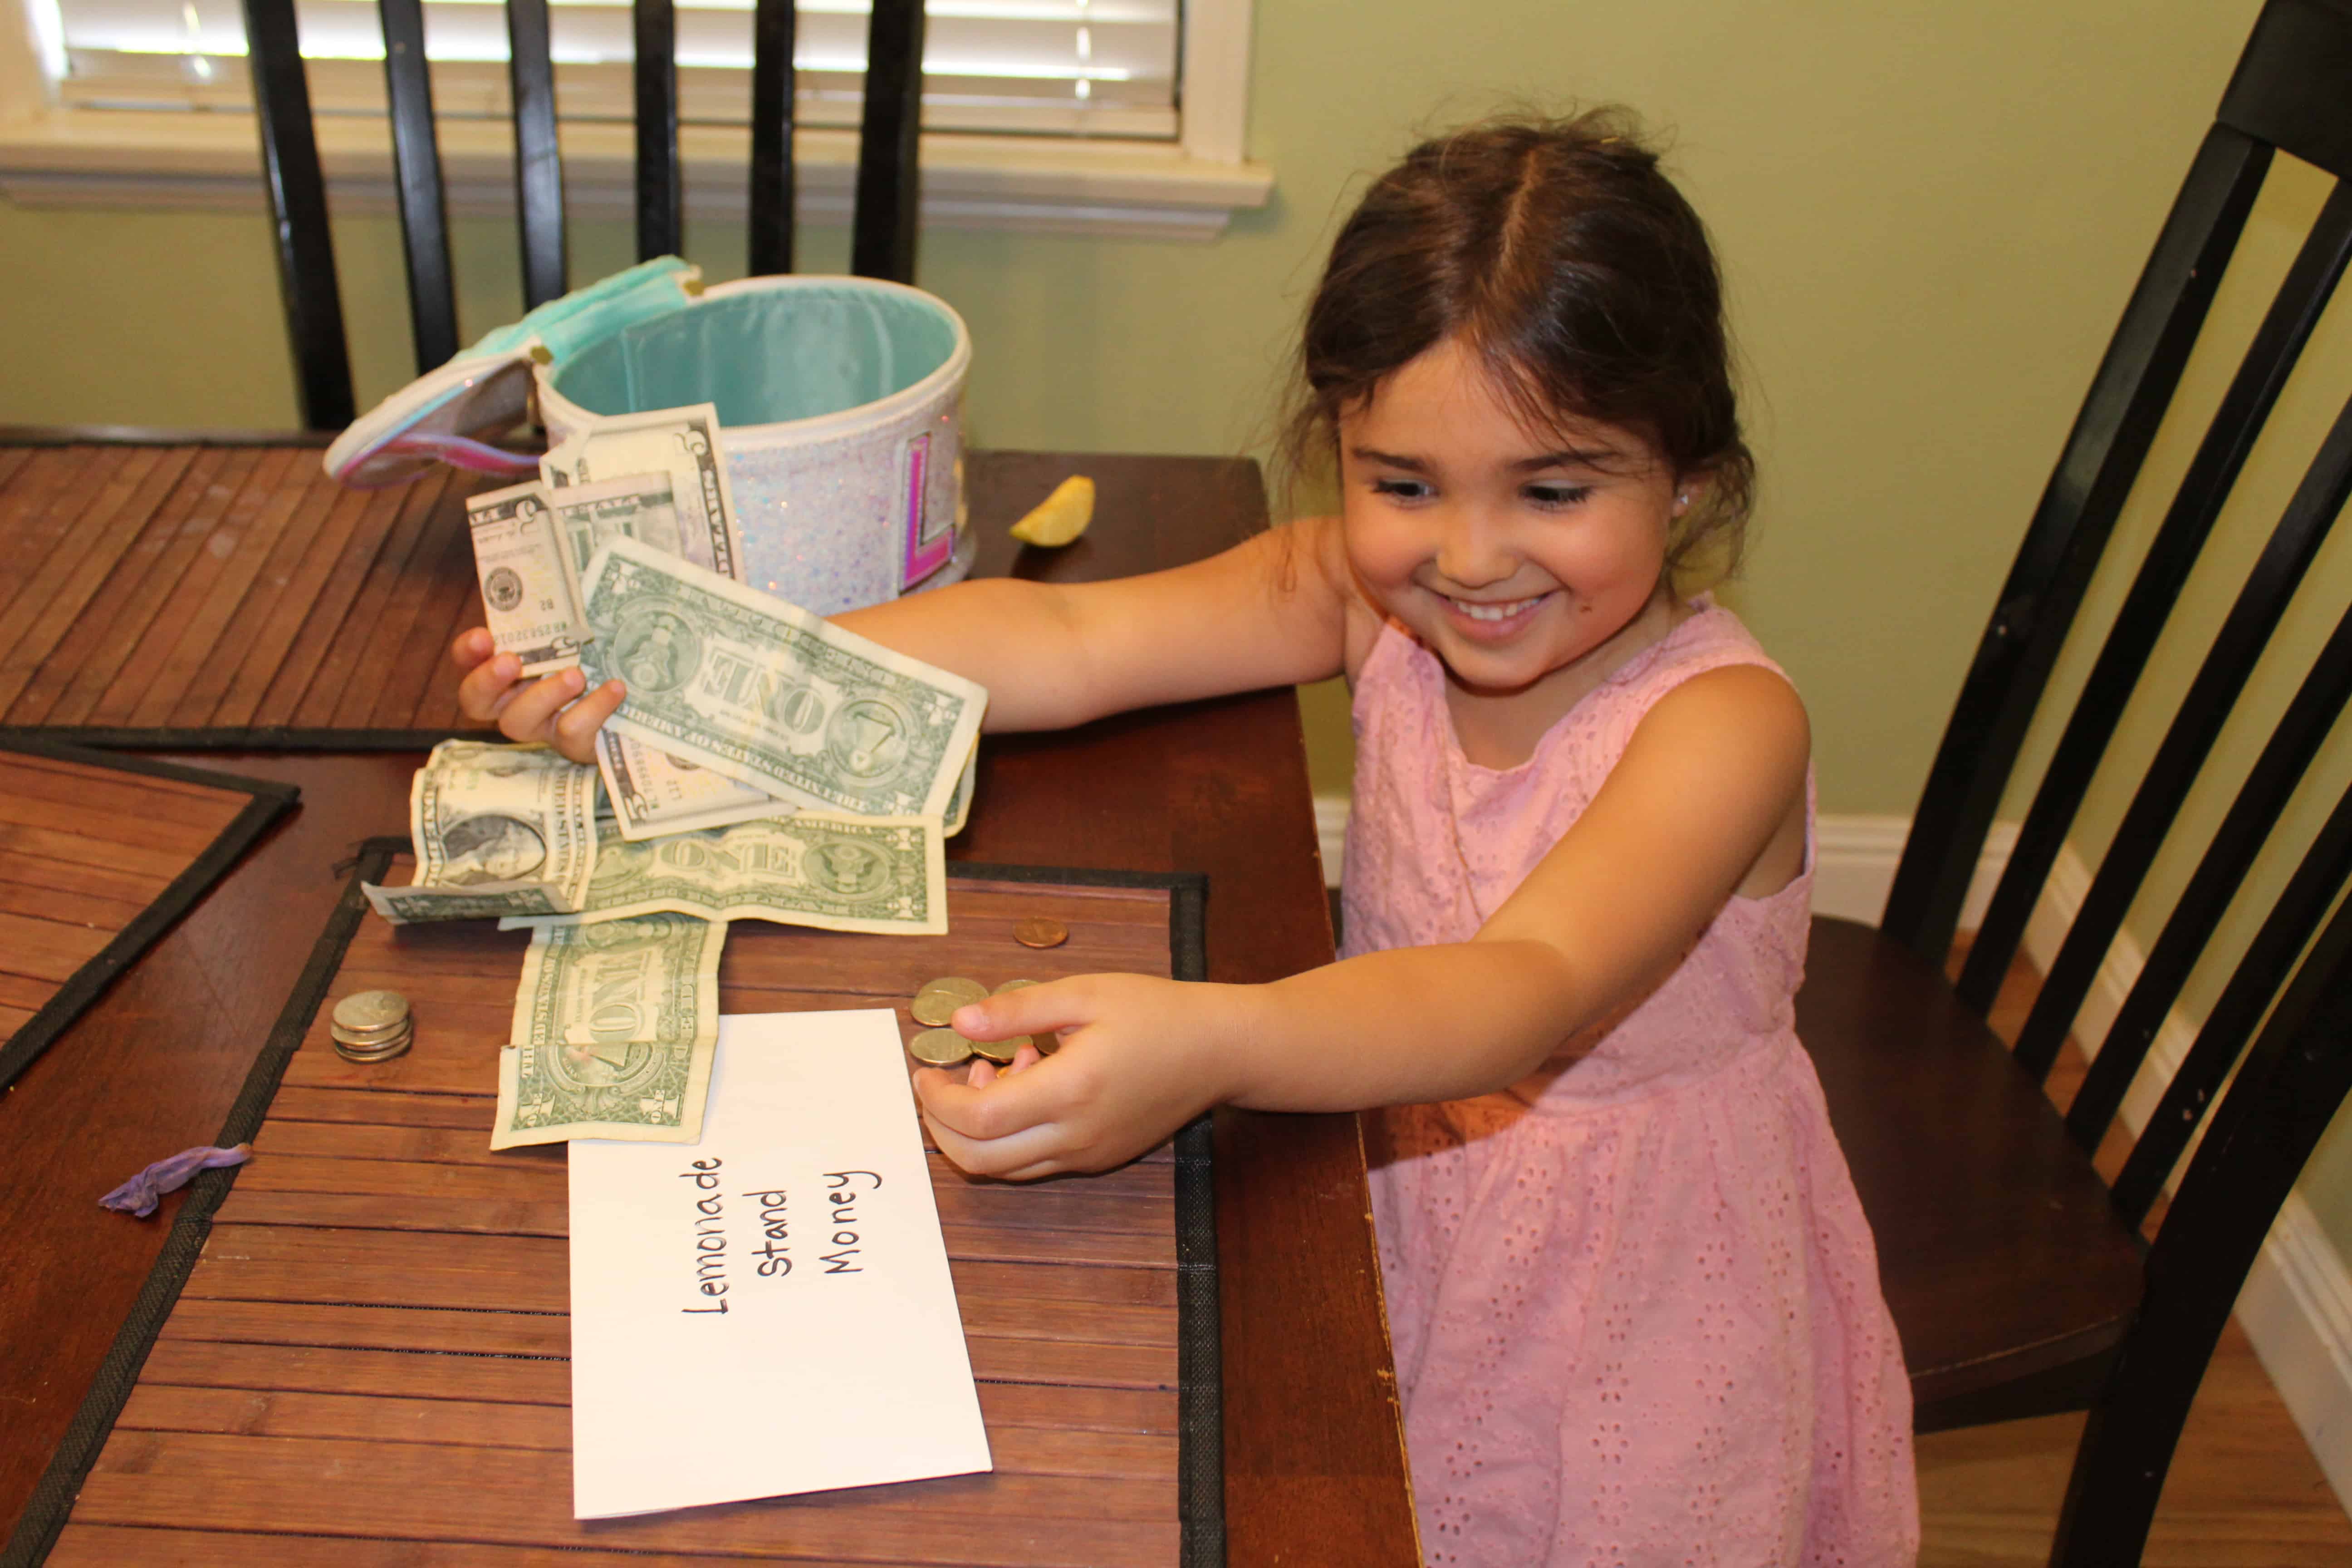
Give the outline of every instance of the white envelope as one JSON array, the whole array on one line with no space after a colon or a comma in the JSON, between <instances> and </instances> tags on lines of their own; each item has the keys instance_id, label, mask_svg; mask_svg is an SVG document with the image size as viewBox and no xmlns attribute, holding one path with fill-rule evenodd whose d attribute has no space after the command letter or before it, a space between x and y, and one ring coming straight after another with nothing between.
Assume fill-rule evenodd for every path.
<instances>
[{"instance_id":1,"label":"white envelope","mask_svg":"<svg viewBox=\"0 0 2352 1568\"><path fill-rule=\"evenodd\" d=\"M893 1012L867 1010L726 1016L721 1023L702 1137L697 1145L578 1140L569 1146L575 1518L589 1519L986 1470L992 1468Z\"/></svg>"}]
</instances>

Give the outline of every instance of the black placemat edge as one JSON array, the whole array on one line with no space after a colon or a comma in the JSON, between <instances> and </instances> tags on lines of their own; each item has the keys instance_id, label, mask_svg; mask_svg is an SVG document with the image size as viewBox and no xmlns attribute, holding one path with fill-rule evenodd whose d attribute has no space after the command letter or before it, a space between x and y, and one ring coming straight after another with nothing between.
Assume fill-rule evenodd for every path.
<instances>
[{"instance_id":1,"label":"black placemat edge","mask_svg":"<svg viewBox=\"0 0 2352 1568\"><path fill-rule=\"evenodd\" d=\"M148 729L28 725L0 727L0 745L64 742L104 752L176 751L340 752L426 751L444 741L458 738L499 742L503 738L494 729L352 729L271 727Z\"/></svg>"},{"instance_id":2,"label":"black placemat edge","mask_svg":"<svg viewBox=\"0 0 2352 1568\"><path fill-rule=\"evenodd\" d=\"M30 1568L46 1559L137 1381L161 1329L173 1310L210 1234L213 1217L233 1184L237 1167L205 1171L194 1178L139 1296L0 1557L0 1568ZM393 856L409 849L405 837L378 837L365 841L356 868L223 1125L217 1142L225 1146L252 1140L368 906L358 884L382 877Z\"/></svg>"},{"instance_id":3,"label":"black placemat edge","mask_svg":"<svg viewBox=\"0 0 2352 1568\"><path fill-rule=\"evenodd\" d=\"M1213 1180L1212 1117L1204 1114L1181 1131L1175 1140L1175 1237L1178 1255L1179 1478L1181 1568L1223 1568L1226 1562L1222 1433L1222 1348ZM1165 889L1170 894L1169 933L1171 976L1182 982L1206 979L1205 914L1209 879L1202 873L1153 873L950 861L949 874L978 879L1103 887Z\"/></svg>"},{"instance_id":4,"label":"black placemat edge","mask_svg":"<svg viewBox=\"0 0 2352 1568\"><path fill-rule=\"evenodd\" d=\"M49 740L0 740L0 752L43 756L120 773L166 778L226 791L241 791L252 797L194 859L96 954L80 965L49 999L0 1045L0 1089L5 1089L44 1052L76 1017L100 995L212 887L262 834L299 801L299 786L90 750Z\"/></svg>"}]
</instances>

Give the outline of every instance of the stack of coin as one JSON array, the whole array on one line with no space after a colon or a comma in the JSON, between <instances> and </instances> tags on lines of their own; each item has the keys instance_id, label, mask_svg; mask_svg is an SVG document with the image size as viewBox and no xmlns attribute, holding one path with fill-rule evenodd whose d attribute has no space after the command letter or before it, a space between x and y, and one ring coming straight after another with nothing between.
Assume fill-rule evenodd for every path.
<instances>
[{"instance_id":1,"label":"stack of coin","mask_svg":"<svg viewBox=\"0 0 2352 1568\"><path fill-rule=\"evenodd\" d=\"M983 999L992 993L978 981L958 976L937 978L922 985L911 1003L910 1013L916 1022L930 1026L908 1042L908 1052L923 1064L943 1068L960 1065L974 1056L1002 1066L1012 1062L1021 1047L1034 1043L1029 1036L1019 1036L1002 1041L972 1041L947 1026L956 1008ZM997 987L997 994L1034 984L1034 981L1013 980Z\"/></svg>"},{"instance_id":2,"label":"stack of coin","mask_svg":"<svg viewBox=\"0 0 2352 1568\"><path fill-rule=\"evenodd\" d=\"M331 1019L331 1033L337 1054L353 1062L377 1062L398 1057L409 1050L413 1038L413 1022L407 999L398 993L384 989L352 994L336 1002Z\"/></svg>"}]
</instances>

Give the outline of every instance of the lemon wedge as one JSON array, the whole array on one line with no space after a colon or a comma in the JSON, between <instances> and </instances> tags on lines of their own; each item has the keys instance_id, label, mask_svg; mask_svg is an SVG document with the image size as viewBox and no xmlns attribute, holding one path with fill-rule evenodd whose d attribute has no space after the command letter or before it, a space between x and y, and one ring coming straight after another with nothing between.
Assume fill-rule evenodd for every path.
<instances>
[{"instance_id":1,"label":"lemon wedge","mask_svg":"<svg viewBox=\"0 0 2352 1568\"><path fill-rule=\"evenodd\" d=\"M1095 500L1095 484L1089 477L1079 475L1066 479L1046 499L1011 527L1011 535L1024 543L1044 547L1064 547L1081 536L1090 522Z\"/></svg>"}]
</instances>

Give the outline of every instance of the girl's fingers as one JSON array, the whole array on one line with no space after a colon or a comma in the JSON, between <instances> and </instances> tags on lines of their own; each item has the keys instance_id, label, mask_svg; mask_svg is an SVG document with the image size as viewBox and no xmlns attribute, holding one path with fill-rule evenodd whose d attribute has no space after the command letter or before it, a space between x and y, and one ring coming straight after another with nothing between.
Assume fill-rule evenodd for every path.
<instances>
[{"instance_id":1,"label":"girl's fingers","mask_svg":"<svg viewBox=\"0 0 2352 1568\"><path fill-rule=\"evenodd\" d=\"M994 1040L1023 1035L1052 1034L1093 1021L1095 992L1083 976L1006 992L958 1008L950 1019L951 1026L970 1039Z\"/></svg>"},{"instance_id":2,"label":"girl's fingers","mask_svg":"<svg viewBox=\"0 0 2352 1568\"><path fill-rule=\"evenodd\" d=\"M1022 1047L1005 1070L1010 1074L1021 1073L1036 1065L1044 1059L1042 1052L1033 1044Z\"/></svg>"},{"instance_id":3,"label":"girl's fingers","mask_svg":"<svg viewBox=\"0 0 2352 1568\"><path fill-rule=\"evenodd\" d=\"M541 742L551 738L553 720L562 708L580 695L584 679L578 668L559 671L517 691L498 712L499 728L510 739L520 742Z\"/></svg>"},{"instance_id":4,"label":"girl's fingers","mask_svg":"<svg viewBox=\"0 0 2352 1568\"><path fill-rule=\"evenodd\" d=\"M977 1060L966 1073L924 1071L917 1076L917 1096L927 1116L973 1142L1000 1142L1042 1125L1052 1125L1064 1109L1065 1097L1055 1084L1055 1074L1013 1073Z\"/></svg>"},{"instance_id":5,"label":"girl's fingers","mask_svg":"<svg viewBox=\"0 0 2352 1568\"><path fill-rule=\"evenodd\" d=\"M552 739L558 750L570 760L585 764L594 762L595 735L625 697L625 687L619 679L608 679L563 710L554 719Z\"/></svg>"},{"instance_id":6,"label":"girl's fingers","mask_svg":"<svg viewBox=\"0 0 2352 1568\"><path fill-rule=\"evenodd\" d=\"M926 1108L925 1120L940 1152L961 1169L977 1174L1024 1180L1055 1173L1066 1168L1058 1158L1055 1150L1062 1136L1060 1129L1051 1122L1029 1126L999 1139L972 1139L942 1122Z\"/></svg>"},{"instance_id":7,"label":"girl's fingers","mask_svg":"<svg viewBox=\"0 0 2352 1568\"><path fill-rule=\"evenodd\" d=\"M476 626L460 632L453 641L450 651L454 662L469 670L492 657L495 650L492 637L487 627Z\"/></svg>"},{"instance_id":8,"label":"girl's fingers","mask_svg":"<svg viewBox=\"0 0 2352 1568\"><path fill-rule=\"evenodd\" d=\"M462 712L475 721L493 721L511 699L515 683L520 677L520 661L511 654L499 654L475 664L461 679L458 690Z\"/></svg>"}]
</instances>

